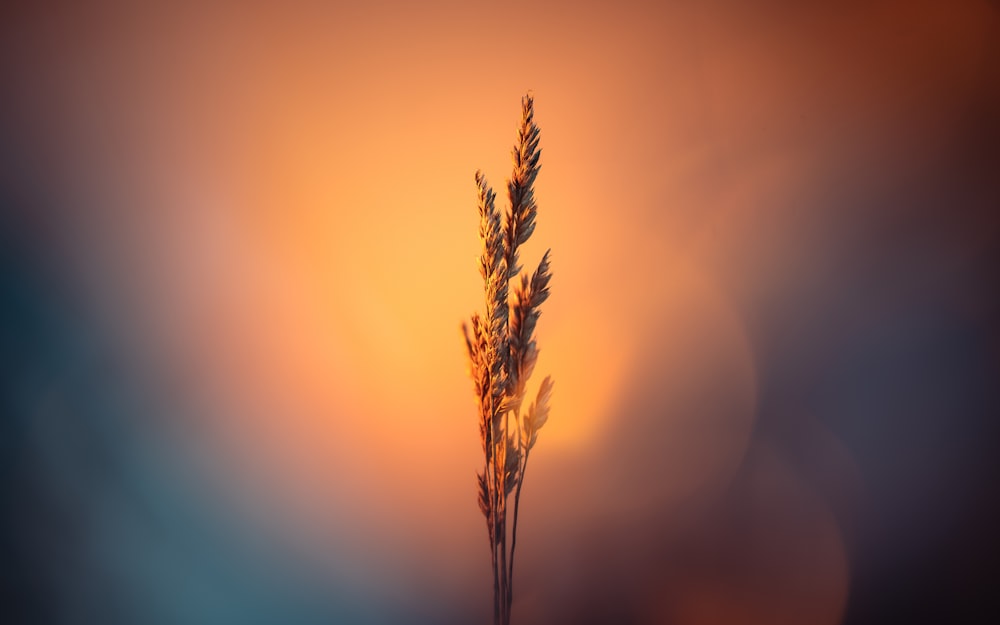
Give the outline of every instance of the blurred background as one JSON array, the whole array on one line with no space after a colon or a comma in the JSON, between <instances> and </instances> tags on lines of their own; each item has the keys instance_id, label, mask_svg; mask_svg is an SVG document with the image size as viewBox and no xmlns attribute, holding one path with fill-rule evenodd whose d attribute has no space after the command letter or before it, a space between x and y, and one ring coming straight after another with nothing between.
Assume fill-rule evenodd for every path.
<instances>
[{"instance_id":1,"label":"blurred background","mask_svg":"<svg viewBox=\"0 0 1000 625\"><path fill-rule=\"evenodd\" d=\"M837 2L463 2L416 3L11 3L0 14L0 619L15 624L487 623L491 598L488 546L473 483L481 452L459 323L482 306L473 172L479 167L502 191L523 93L534 93L542 140L538 230L521 257L529 267L551 246L555 279L538 328L539 374L556 378L552 417L540 437L523 492L513 619L522 624L826 624L998 622L1000 424L1000 6L986 0Z\"/></svg>"}]
</instances>

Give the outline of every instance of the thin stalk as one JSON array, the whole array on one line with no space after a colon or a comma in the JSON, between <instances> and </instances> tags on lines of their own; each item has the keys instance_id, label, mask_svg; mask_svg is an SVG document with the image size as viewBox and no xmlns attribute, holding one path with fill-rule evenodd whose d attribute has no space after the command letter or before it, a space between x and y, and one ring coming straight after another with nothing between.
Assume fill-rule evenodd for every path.
<instances>
[{"instance_id":1,"label":"thin stalk","mask_svg":"<svg viewBox=\"0 0 1000 625\"><path fill-rule=\"evenodd\" d=\"M499 625L500 621L500 610L499 591L500 593L498 563L496 555L496 531L497 523L495 506L491 502L490 511L490 532L491 562L493 575L494 595L494 625ZM485 475L488 490L492 490L490 483L491 479L492 449L492 434L489 427L487 431L488 435L486 464L484 467L484 477Z\"/></svg>"},{"instance_id":2,"label":"thin stalk","mask_svg":"<svg viewBox=\"0 0 1000 625\"><path fill-rule=\"evenodd\" d=\"M499 480L497 488L497 497L500 509L500 528L499 532L500 544L500 585L502 604L501 615L504 625L510 625L510 616L507 603L507 473L507 437L505 428L504 435L502 462L497 462ZM509 415L504 417L509 419Z\"/></svg>"},{"instance_id":3,"label":"thin stalk","mask_svg":"<svg viewBox=\"0 0 1000 625\"><path fill-rule=\"evenodd\" d=\"M494 435L491 416L494 408L494 401L491 388L487 407L484 411L484 429L486 438L484 475L488 492L492 501L495 488L495 458L493 441ZM495 505L491 500L490 509L490 531L491 563L493 571L494 593L494 625L500 625L501 604L498 597L501 587L499 582L500 572L496 551L497 547L497 510Z\"/></svg>"},{"instance_id":4,"label":"thin stalk","mask_svg":"<svg viewBox=\"0 0 1000 625\"><path fill-rule=\"evenodd\" d=\"M526 449L524 453L524 460L520 470L520 477L515 492L510 555L509 570L507 574L508 580L507 590L508 594L506 599L509 605L512 601L514 564L514 559L516 547L516 542L520 496L527 465L530 449Z\"/></svg>"},{"instance_id":5,"label":"thin stalk","mask_svg":"<svg viewBox=\"0 0 1000 625\"><path fill-rule=\"evenodd\" d=\"M509 595L509 579L507 573L507 525L506 521L507 513L507 468L509 444L509 437L510 411L507 411L504 416L504 448L502 468L501 472L502 480L499 493L502 500L502 519L501 538L503 581L504 591L504 624L509 625L510 621L510 604L506 599Z\"/></svg>"}]
</instances>

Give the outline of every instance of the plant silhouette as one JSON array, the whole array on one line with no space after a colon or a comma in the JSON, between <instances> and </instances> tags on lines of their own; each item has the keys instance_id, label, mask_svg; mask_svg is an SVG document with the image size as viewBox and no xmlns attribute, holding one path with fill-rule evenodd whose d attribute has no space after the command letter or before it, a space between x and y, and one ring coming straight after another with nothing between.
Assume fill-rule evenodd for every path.
<instances>
[{"instance_id":1,"label":"plant silhouette","mask_svg":"<svg viewBox=\"0 0 1000 625\"><path fill-rule=\"evenodd\" d=\"M522 98L522 117L513 154L513 173L507 183L509 206L502 216L495 205L495 194L480 170L474 175L478 187L479 233L482 245L479 267L484 283L485 314L475 313L463 329L478 408L481 440L484 454L484 470L477 474L480 508L486 519L493 572L494 608L494 625L509 625L513 596L514 561L520 497L528 461L540 430L547 422L553 383L548 375L541 383L534 401L523 410L527 385L538 358L534 330L540 314L540 306L549 296L550 250L545 252L534 273L523 272L519 262L519 249L533 234L537 210L533 188L539 169L539 130L534 121L534 103L531 94ZM514 503L511 524L508 528L508 500L512 493Z\"/></svg>"}]
</instances>

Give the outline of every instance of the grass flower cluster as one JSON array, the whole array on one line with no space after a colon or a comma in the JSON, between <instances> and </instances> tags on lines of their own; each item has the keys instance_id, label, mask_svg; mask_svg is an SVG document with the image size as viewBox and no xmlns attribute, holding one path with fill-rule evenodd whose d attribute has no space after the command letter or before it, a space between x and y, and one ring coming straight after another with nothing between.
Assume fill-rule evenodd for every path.
<instances>
[{"instance_id":1,"label":"grass flower cluster","mask_svg":"<svg viewBox=\"0 0 1000 625\"><path fill-rule=\"evenodd\" d=\"M484 463L483 471L478 474L479 506L485 517L490 546L494 594L494 624L509 625L513 594L514 560L520 497L530 453L536 443L539 431L547 421L553 384L550 376L543 379L532 402L525 407L527 387L539 356L534 334L542 304L549 296L550 252L546 251L534 272L522 271L518 251L534 232L537 209L533 188L539 169L539 130L534 122L534 99L529 95L522 98L522 117L513 154L513 173L507 182L508 208L503 214L496 208L494 192L481 172L477 171L475 178L478 189L479 233L482 245L479 268L484 283L485 309L483 314L475 313L463 329L477 404ZM513 495L512 516L508 527L508 505Z\"/></svg>"}]
</instances>

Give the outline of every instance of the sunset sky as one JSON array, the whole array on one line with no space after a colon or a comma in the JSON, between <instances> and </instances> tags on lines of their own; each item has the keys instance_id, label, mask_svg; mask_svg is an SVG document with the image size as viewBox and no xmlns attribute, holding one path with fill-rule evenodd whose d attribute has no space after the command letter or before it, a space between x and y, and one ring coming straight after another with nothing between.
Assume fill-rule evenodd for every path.
<instances>
[{"instance_id":1,"label":"sunset sky","mask_svg":"<svg viewBox=\"0 0 1000 625\"><path fill-rule=\"evenodd\" d=\"M487 623L491 614L489 551L474 488L482 454L459 324L483 305L474 173L482 168L503 202L522 95L533 93L542 148L537 231L521 255L529 268L551 247L554 277L538 328L539 368L556 379L552 416L539 440L524 487L513 616L516 624L714 624L963 623L995 607L1000 421L1000 5L985 0L838 2L465 2L91 4L0 9L0 493L0 621L15 623L445 623Z\"/></svg>"}]
</instances>

